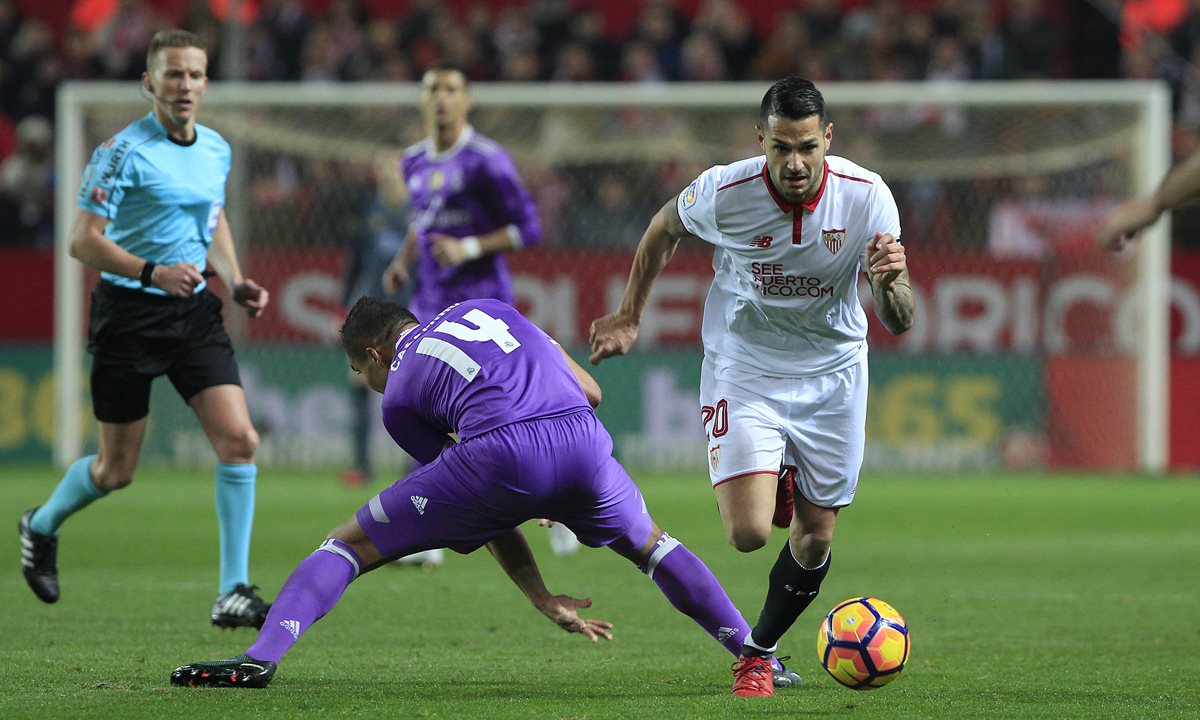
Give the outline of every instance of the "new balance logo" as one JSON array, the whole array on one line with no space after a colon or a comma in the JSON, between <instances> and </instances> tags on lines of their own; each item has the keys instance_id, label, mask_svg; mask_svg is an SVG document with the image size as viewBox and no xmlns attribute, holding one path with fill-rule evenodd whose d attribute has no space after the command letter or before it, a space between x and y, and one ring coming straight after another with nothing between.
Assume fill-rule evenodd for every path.
<instances>
[{"instance_id":1,"label":"new balance logo","mask_svg":"<svg viewBox=\"0 0 1200 720\"><path fill-rule=\"evenodd\" d=\"M809 597L815 597L818 593L818 591L809 591L796 589L791 584L785 584L784 589L798 597L804 596Z\"/></svg>"},{"instance_id":2,"label":"new balance logo","mask_svg":"<svg viewBox=\"0 0 1200 720\"><path fill-rule=\"evenodd\" d=\"M424 514L426 506L428 502L428 498L420 496L414 495L409 497L419 514Z\"/></svg>"},{"instance_id":3,"label":"new balance logo","mask_svg":"<svg viewBox=\"0 0 1200 720\"><path fill-rule=\"evenodd\" d=\"M279 624L291 634L294 640L298 640L301 627L300 621L292 619L294 620L282 620Z\"/></svg>"},{"instance_id":4,"label":"new balance logo","mask_svg":"<svg viewBox=\"0 0 1200 720\"><path fill-rule=\"evenodd\" d=\"M769 248L773 241L773 236L765 235L761 235L753 238L750 242L750 247L761 248Z\"/></svg>"}]
</instances>

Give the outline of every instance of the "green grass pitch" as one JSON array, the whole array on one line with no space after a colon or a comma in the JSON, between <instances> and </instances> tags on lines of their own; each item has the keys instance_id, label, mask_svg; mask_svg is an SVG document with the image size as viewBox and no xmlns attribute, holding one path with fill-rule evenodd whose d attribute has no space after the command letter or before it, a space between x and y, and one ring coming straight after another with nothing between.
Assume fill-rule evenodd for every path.
<instances>
[{"instance_id":1,"label":"green grass pitch","mask_svg":"<svg viewBox=\"0 0 1200 720\"><path fill-rule=\"evenodd\" d=\"M552 557L543 529L526 528L551 590L594 598L593 615L616 622L614 642L591 646L580 636L564 634L536 613L483 550L467 557L453 555L435 572L386 567L355 581L335 610L304 637L283 662L272 686L264 691L192 690L169 687L168 674L179 663L239 654L252 642L252 632L213 630L206 615L216 592L216 536L210 473L143 469L132 487L103 500L65 524L59 557L63 596L53 607L38 602L21 580L16 525L20 512L48 496L59 476L46 468L6 468L0 475L9 560L0 580L4 609L0 623L0 717L7 718L574 718L1039 718L1200 718L1200 483L1195 479L1073 475L867 476L854 503L840 518L832 571L817 601L780 644L807 684L767 700L729 698L731 657L664 601L651 581L608 550L585 550L569 559ZM292 567L372 494L339 486L333 474L264 467L260 476L251 578L272 598ZM820 669L815 654L816 627L823 613L836 602L863 593L893 602L909 622L914 648L904 675L884 689L859 694L839 686ZM705 559L752 622L760 606L767 570L785 536L779 531L768 549L742 556L726 545L704 474L637 474L657 521Z\"/></svg>"}]
</instances>

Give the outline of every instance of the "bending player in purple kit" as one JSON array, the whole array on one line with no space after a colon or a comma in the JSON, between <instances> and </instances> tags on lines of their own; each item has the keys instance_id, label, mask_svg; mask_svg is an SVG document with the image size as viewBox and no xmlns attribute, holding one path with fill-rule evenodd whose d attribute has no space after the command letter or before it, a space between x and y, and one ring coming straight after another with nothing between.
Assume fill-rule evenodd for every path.
<instances>
[{"instance_id":1,"label":"bending player in purple kit","mask_svg":"<svg viewBox=\"0 0 1200 720\"><path fill-rule=\"evenodd\" d=\"M351 310L342 329L343 344L353 369L362 373L371 389L383 394L383 423L398 445L424 465L372 498L296 568L284 584L254 644L236 658L183 665L171 674L172 685L265 688L282 657L316 621L330 611L353 579L400 556L442 546L464 554L486 545L503 569L540 612L568 632L581 633L593 641L611 638L611 622L578 616L591 601L548 592L519 525L532 518L548 518L569 526L587 546L609 546L651 577L674 607L693 619L735 657L739 655L750 628L709 569L681 543L659 529L649 515L639 489L612 455L612 439L592 410L601 400L597 383L548 336L510 306L495 300L472 300L449 307L423 326L403 306L365 296ZM780 677L795 676L774 662ZM461 440L450 444L450 432Z\"/></svg>"}]
</instances>

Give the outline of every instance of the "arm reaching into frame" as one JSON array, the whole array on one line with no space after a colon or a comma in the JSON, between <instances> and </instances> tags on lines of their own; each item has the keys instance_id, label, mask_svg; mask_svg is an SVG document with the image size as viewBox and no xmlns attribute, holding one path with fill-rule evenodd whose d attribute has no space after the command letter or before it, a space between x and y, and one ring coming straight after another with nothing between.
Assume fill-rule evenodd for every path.
<instances>
[{"instance_id":1,"label":"arm reaching into frame","mask_svg":"<svg viewBox=\"0 0 1200 720\"><path fill-rule=\"evenodd\" d=\"M650 292L655 280L674 254L681 238L690 236L679 217L676 208L678 200L676 195L652 219L637 248L624 296L617 311L594 320L590 327L591 363L596 364L608 357L626 354L634 343Z\"/></svg>"},{"instance_id":2,"label":"arm reaching into frame","mask_svg":"<svg viewBox=\"0 0 1200 720\"><path fill-rule=\"evenodd\" d=\"M578 609L592 606L590 598L579 599L565 595L553 595L547 590L531 551L521 531L515 528L488 543L488 549L506 573L541 613L565 631L585 635L593 644L601 639L612 640L612 623L604 620L583 618L579 616Z\"/></svg>"},{"instance_id":3,"label":"arm reaching into frame","mask_svg":"<svg viewBox=\"0 0 1200 720\"><path fill-rule=\"evenodd\" d=\"M1164 212L1181 208L1200 199L1200 152L1196 152L1164 177L1153 194L1148 197L1129 200L1120 204L1107 215L1097 232L1096 239L1100 246L1112 252L1118 252L1134 239L1140 231L1155 223Z\"/></svg>"}]
</instances>

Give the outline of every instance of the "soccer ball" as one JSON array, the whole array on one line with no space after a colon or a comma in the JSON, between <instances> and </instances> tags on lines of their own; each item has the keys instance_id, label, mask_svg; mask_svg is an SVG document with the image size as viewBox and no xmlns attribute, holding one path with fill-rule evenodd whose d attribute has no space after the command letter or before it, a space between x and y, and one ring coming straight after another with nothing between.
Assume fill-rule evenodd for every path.
<instances>
[{"instance_id":1,"label":"soccer ball","mask_svg":"<svg viewBox=\"0 0 1200 720\"><path fill-rule=\"evenodd\" d=\"M844 601L835 606L821 622L817 639L818 656L826 671L840 684L855 690L869 690L883 686L898 677L908 659L910 648L910 637L906 623L896 609L886 602L875 598L861 597Z\"/></svg>"}]
</instances>

